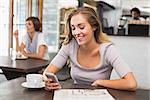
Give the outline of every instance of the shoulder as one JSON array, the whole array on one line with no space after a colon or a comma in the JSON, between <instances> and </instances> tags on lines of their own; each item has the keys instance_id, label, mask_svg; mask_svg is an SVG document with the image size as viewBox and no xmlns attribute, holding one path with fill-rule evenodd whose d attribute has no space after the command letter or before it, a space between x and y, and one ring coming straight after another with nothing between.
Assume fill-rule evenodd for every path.
<instances>
[{"instance_id":1,"label":"shoulder","mask_svg":"<svg viewBox=\"0 0 150 100\"><path fill-rule=\"evenodd\" d=\"M26 38L28 37L28 33L25 34L21 37Z\"/></svg>"},{"instance_id":2,"label":"shoulder","mask_svg":"<svg viewBox=\"0 0 150 100\"><path fill-rule=\"evenodd\" d=\"M100 45L101 53L102 51L105 56L109 56L115 54L117 54L117 50L115 44L111 42L107 42L109 43L103 43Z\"/></svg>"},{"instance_id":3,"label":"shoulder","mask_svg":"<svg viewBox=\"0 0 150 100\"><path fill-rule=\"evenodd\" d=\"M45 41L46 37L45 34L44 34L40 32L36 33L38 34L38 41L43 41L41 42Z\"/></svg>"},{"instance_id":4,"label":"shoulder","mask_svg":"<svg viewBox=\"0 0 150 100\"><path fill-rule=\"evenodd\" d=\"M72 53L70 54L74 53L78 45L75 39L73 39L67 44L63 44L61 48L61 50L63 50L65 52Z\"/></svg>"},{"instance_id":5,"label":"shoulder","mask_svg":"<svg viewBox=\"0 0 150 100\"><path fill-rule=\"evenodd\" d=\"M106 48L114 46L115 45L111 42L105 42L107 43L102 43L101 42L100 47L105 49Z\"/></svg>"},{"instance_id":6,"label":"shoulder","mask_svg":"<svg viewBox=\"0 0 150 100\"><path fill-rule=\"evenodd\" d=\"M40 32L38 32L37 31L38 37L44 37L44 34Z\"/></svg>"},{"instance_id":7,"label":"shoulder","mask_svg":"<svg viewBox=\"0 0 150 100\"><path fill-rule=\"evenodd\" d=\"M29 38L29 37L28 33L27 33L23 35L21 39L21 42L25 43L28 42Z\"/></svg>"},{"instance_id":8,"label":"shoulder","mask_svg":"<svg viewBox=\"0 0 150 100\"><path fill-rule=\"evenodd\" d=\"M72 48L77 46L78 45L75 39L74 38L67 44L63 44L63 46L67 46Z\"/></svg>"}]
</instances>

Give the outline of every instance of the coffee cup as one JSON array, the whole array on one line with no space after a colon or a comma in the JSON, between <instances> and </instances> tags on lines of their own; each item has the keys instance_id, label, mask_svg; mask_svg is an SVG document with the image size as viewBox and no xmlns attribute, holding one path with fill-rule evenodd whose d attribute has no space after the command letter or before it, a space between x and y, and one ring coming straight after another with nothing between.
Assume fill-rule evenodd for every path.
<instances>
[{"instance_id":1,"label":"coffee cup","mask_svg":"<svg viewBox=\"0 0 150 100\"><path fill-rule=\"evenodd\" d=\"M27 86L30 87L36 87L34 88L41 87L43 84L43 75L39 74L27 74L26 77Z\"/></svg>"}]
</instances>

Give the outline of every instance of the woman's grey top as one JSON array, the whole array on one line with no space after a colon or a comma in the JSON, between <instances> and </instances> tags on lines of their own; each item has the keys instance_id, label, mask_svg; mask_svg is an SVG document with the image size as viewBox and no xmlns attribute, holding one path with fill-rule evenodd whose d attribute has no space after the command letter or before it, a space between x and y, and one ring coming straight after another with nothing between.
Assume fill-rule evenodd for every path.
<instances>
[{"instance_id":1,"label":"woman's grey top","mask_svg":"<svg viewBox=\"0 0 150 100\"><path fill-rule=\"evenodd\" d=\"M104 43L100 44L99 48L100 56L101 57L100 60L101 60L99 64L96 66L92 68L85 68L85 67L80 65L77 60L77 51L79 47L79 46L76 41L77 40L72 39L69 44L65 45L64 44L58 53L52 61L51 64L55 65L57 68L61 69L65 64L68 59L69 58L71 62L71 76L74 81L75 84L89 84L89 85L96 80L101 79L110 79L110 77L113 67L118 74L121 77L125 76L127 73L131 72L131 70L127 64L121 57L118 53L115 47L112 43ZM92 61L91 62L92 64Z\"/></svg>"}]
</instances>

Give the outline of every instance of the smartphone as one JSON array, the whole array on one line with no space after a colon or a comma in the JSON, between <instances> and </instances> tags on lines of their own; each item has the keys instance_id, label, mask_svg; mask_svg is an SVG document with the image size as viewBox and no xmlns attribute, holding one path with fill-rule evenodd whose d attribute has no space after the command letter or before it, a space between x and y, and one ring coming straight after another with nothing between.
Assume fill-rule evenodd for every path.
<instances>
[{"instance_id":1,"label":"smartphone","mask_svg":"<svg viewBox=\"0 0 150 100\"><path fill-rule=\"evenodd\" d=\"M53 79L52 80L52 82L55 83L59 83L57 76L55 74L48 72L50 73L47 73L45 74L47 78Z\"/></svg>"}]
</instances>

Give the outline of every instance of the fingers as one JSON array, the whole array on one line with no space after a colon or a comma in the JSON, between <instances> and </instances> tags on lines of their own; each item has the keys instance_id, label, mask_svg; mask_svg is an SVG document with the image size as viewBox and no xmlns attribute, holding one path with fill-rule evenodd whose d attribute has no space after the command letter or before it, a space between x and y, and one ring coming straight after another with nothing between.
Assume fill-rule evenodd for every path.
<instances>
[{"instance_id":1,"label":"fingers","mask_svg":"<svg viewBox=\"0 0 150 100\"><path fill-rule=\"evenodd\" d=\"M21 50L21 54L27 57L28 57L28 53L23 50L22 52Z\"/></svg>"},{"instance_id":2,"label":"fingers","mask_svg":"<svg viewBox=\"0 0 150 100\"><path fill-rule=\"evenodd\" d=\"M45 87L45 90L50 91L61 89L61 86L56 86L58 87Z\"/></svg>"},{"instance_id":3,"label":"fingers","mask_svg":"<svg viewBox=\"0 0 150 100\"><path fill-rule=\"evenodd\" d=\"M45 89L49 91L50 90L56 90L61 88L61 85L58 83L52 83L52 80L50 79L46 80L44 80L45 82Z\"/></svg>"},{"instance_id":4,"label":"fingers","mask_svg":"<svg viewBox=\"0 0 150 100\"><path fill-rule=\"evenodd\" d=\"M91 85L94 86L98 86L99 84L99 80L94 81Z\"/></svg>"},{"instance_id":5,"label":"fingers","mask_svg":"<svg viewBox=\"0 0 150 100\"><path fill-rule=\"evenodd\" d=\"M14 35L18 35L18 31L17 29L14 33Z\"/></svg>"},{"instance_id":6,"label":"fingers","mask_svg":"<svg viewBox=\"0 0 150 100\"><path fill-rule=\"evenodd\" d=\"M94 82L90 85L95 86L96 86L98 85Z\"/></svg>"},{"instance_id":7,"label":"fingers","mask_svg":"<svg viewBox=\"0 0 150 100\"><path fill-rule=\"evenodd\" d=\"M48 90L56 90L61 88L60 84L58 83L45 83L45 89Z\"/></svg>"},{"instance_id":8,"label":"fingers","mask_svg":"<svg viewBox=\"0 0 150 100\"><path fill-rule=\"evenodd\" d=\"M15 37L18 37L19 33L18 30L17 30L13 33Z\"/></svg>"}]
</instances>

